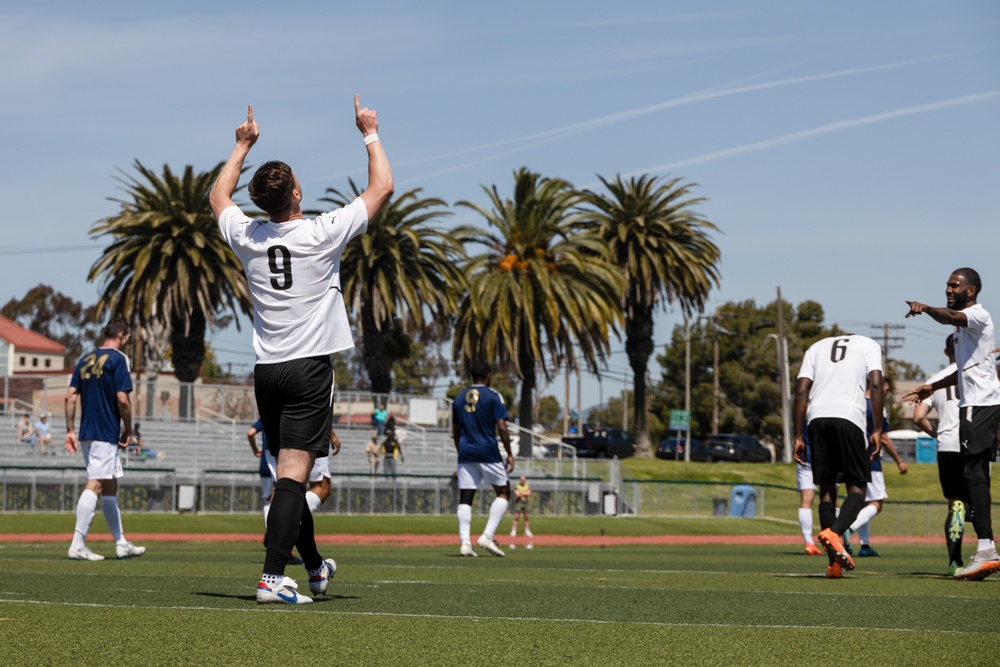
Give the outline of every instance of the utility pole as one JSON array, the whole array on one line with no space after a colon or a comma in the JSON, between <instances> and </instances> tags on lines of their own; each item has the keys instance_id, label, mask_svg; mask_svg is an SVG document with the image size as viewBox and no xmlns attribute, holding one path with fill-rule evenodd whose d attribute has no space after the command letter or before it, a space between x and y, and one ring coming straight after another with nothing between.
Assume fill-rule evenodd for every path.
<instances>
[{"instance_id":1,"label":"utility pole","mask_svg":"<svg viewBox=\"0 0 1000 667\"><path fill-rule=\"evenodd\" d=\"M716 321L716 315L713 315L711 322L713 334L713 404L711 424L711 434L714 435L718 434L719 415L719 397L720 393L719 372L719 338Z\"/></svg>"},{"instance_id":2,"label":"utility pole","mask_svg":"<svg viewBox=\"0 0 1000 667\"><path fill-rule=\"evenodd\" d=\"M563 427L563 436L568 435L568 431L570 412L570 371L569 362L567 359L565 370L565 391Z\"/></svg>"},{"instance_id":3,"label":"utility pole","mask_svg":"<svg viewBox=\"0 0 1000 667\"><path fill-rule=\"evenodd\" d=\"M777 338L779 373L779 381L781 389L781 412L783 431L783 461L789 464L792 460L791 425L790 412L790 392L787 359L787 345L783 315L783 303L780 286L777 286L777 310L778 332Z\"/></svg>"},{"instance_id":4,"label":"utility pole","mask_svg":"<svg viewBox=\"0 0 1000 667\"><path fill-rule=\"evenodd\" d=\"M622 413L622 431L628 431L628 396L629 374L628 368L626 368L624 385L623 390Z\"/></svg>"},{"instance_id":5,"label":"utility pole","mask_svg":"<svg viewBox=\"0 0 1000 667\"><path fill-rule=\"evenodd\" d=\"M882 351L883 373L888 375L889 369L889 351L900 349L905 338L901 336L890 336L890 330L904 330L906 325L898 324L885 323L881 325L871 325L871 329L882 329Z\"/></svg>"},{"instance_id":6,"label":"utility pole","mask_svg":"<svg viewBox=\"0 0 1000 667\"><path fill-rule=\"evenodd\" d=\"M690 323L686 315L684 319L685 343L685 389L684 408L688 415L690 421L691 405L691 365L690 342ZM685 437L684 458L685 462L690 462L691 434L690 422Z\"/></svg>"},{"instance_id":7,"label":"utility pole","mask_svg":"<svg viewBox=\"0 0 1000 667\"><path fill-rule=\"evenodd\" d=\"M583 435L582 408L582 374L580 369L578 366L577 370L577 435Z\"/></svg>"}]
</instances>

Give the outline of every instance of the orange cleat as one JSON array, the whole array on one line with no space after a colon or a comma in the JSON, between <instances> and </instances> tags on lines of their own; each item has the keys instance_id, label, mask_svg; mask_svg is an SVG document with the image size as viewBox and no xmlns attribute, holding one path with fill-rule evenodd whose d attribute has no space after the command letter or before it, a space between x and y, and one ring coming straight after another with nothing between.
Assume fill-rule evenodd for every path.
<instances>
[{"instance_id":1,"label":"orange cleat","mask_svg":"<svg viewBox=\"0 0 1000 667\"><path fill-rule=\"evenodd\" d=\"M844 569L849 570L853 570L855 566L851 555L846 551L843 543L839 535L828 528L820 532L817 538L822 545L828 549L832 550L835 560Z\"/></svg>"},{"instance_id":2,"label":"orange cleat","mask_svg":"<svg viewBox=\"0 0 1000 667\"><path fill-rule=\"evenodd\" d=\"M823 551L817 547L814 543L807 543L805 547L805 551L806 555L822 555Z\"/></svg>"},{"instance_id":3,"label":"orange cleat","mask_svg":"<svg viewBox=\"0 0 1000 667\"><path fill-rule=\"evenodd\" d=\"M825 577L829 579L839 579L843 577L841 565L836 561L829 565L826 573Z\"/></svg>"}]
</instances>

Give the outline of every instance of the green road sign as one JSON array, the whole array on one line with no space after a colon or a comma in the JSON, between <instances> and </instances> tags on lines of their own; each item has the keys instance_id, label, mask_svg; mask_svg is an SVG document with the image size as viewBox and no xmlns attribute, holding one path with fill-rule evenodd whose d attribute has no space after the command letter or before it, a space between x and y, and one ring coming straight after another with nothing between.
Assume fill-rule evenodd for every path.
<instances>
[{"instance_id":1,"label":"green road sign","mask_svg":"<svg viewBox=\"0 0 1000 667\"><path fill-rule=\"evenodd\" d=\"M690 411L682 410L670 410L670 417L669 430L674 431L687 431L690 427Z\"/></svg>"}]
</instances>

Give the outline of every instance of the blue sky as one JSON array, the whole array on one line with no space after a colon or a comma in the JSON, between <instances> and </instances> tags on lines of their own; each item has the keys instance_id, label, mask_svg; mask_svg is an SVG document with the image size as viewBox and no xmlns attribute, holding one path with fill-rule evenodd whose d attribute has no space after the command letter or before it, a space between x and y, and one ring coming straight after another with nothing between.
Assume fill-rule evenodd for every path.
<instances>
[{"instance_id":1,"label":"blue sky","mask_svg":"<svg viewBox=\"0 0 1000 667\"><path fill-rule=\"evenodd\" d=\"M925 318L904 320L906 298L943 305L944 282L952 269L971 265L983 274L985 307L1000 314L1000 273L996 266L1000 137L1000 5L990 1L786 2L692 2L318 3L189 2L89 4L11 0L0 8L0 139L6 158L0 166L0 195L7 205L0 297L5 302L43 281L85 303L96 301L97 289L85 276L106 243L87 236L92 223L116 212L117 173L137 159L151 167L209 169L230 154L234 129L252 102L262 135L248 162L281 159L291 164L304 183L306 204L316 203L327 187L345 188L347 176L365 179L365 150L353 122L352 95L379 112L380 134L394 168L397 192L422 187L424 196L484 202L483 184L508 193L519 166L590 188L600 176L649 174L680 177L699 185L700 213L720 227L722 285L708 308L730 300L773 301L778 285L788 301L817 300L831 323L869 335L877 323L905 324L905 343L892 354L935 371L946 329ZM219 333L212 342L223 361L252 364L248 326ZM626 360L616 343L602 395L620 390ZM657 344L666 344L680 313L666 311L657 320ZM473 213L457 208L447 224L479 223ZM598 383L586 381L583 404L597 403ZM547 391L562 397L561 380Z\"/></svg>"}]
</instances>

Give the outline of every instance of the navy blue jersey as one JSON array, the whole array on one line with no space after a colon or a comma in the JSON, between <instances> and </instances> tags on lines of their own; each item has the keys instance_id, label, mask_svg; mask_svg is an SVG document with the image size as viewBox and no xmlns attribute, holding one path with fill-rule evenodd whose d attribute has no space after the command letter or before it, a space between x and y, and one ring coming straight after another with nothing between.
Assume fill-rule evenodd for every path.
<instances>
[{"instance_id":1,"label":"navy blue jersey","mask_svg":"<svg viewBox=\"0 0 1000 667\"><path fill-rule=\"evenodd\" d=\"M870 398L866 398L867 405L866 412L866 437L870 439L874 426L871 401ZM870 469L874 472L882 472L881 453L880 456L871 461ZM888 422L883 414L882 421L882 432L887 434L890 429Z\"/></svg>"},{"instance_id":2,"label":"navy blue jersey","mask_svg":"<svg viewBox=\"0 0 1000 667\"><path fill-rule=\"evenodd\" d=\"M507 412L501 395L488 386L477 384L464 389L456 398L453 404L453 420L459 430L459 448L458 463L487 462L500 462L504 460L501 454L496 435L496 422L507 417Z\"/></svg>"},{"instance_id":3,"label":"navy blue jersey","mask_svg":"<svg viewBox=\"0 0 1000 667\"><path fill-rule=\"evenodd\" d=\"M117 396L118 392L130 393L133 388L130 373L128 358L119 350L112 348L97 348L80 359L75 367L70 384L79 393L82 408L78 440L83 441L99 441L113 443L118 443L121 434L119 406Z\"/></svg>"}]
</instances>

